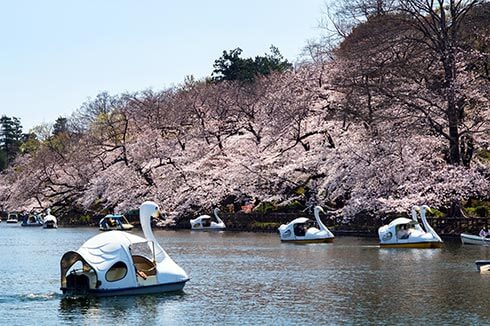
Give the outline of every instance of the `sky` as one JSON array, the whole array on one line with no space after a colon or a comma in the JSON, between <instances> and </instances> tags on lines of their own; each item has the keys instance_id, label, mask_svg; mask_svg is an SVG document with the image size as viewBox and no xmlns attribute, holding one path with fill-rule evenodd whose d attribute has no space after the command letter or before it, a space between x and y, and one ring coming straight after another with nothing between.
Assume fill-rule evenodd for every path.
<instances>
[{"instance_id":1,"label":"sky","mask_svg":"<svg viewBox=\"0 0 490 326\"><path fill-rule=\"evenodd\" d=\"M19 117L25 132L42 123L53 123L59 116L68 117L84 103L105 90L113 95L150 89L157 91L182 83L186 76L192 75L198 79L211 75L214 61L222 55L223 51L241 47L243 58L267 54L271 45L275 45L289 62L295 62L300 56L302 49L308 40L318 38L321 33L318 25L325 7L325 0L180 0L176 1L154 0L86 0L82 1L50 0L42 1L32 0L0 1L0 96L1 104L0 115Z\"/></svg>"}]
</instances>

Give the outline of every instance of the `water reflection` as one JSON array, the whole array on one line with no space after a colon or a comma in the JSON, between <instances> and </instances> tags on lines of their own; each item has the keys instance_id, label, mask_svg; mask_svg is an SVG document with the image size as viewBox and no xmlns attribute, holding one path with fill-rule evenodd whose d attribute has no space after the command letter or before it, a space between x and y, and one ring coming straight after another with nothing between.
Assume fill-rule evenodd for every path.
<instances>
[{"instance_id":1,"label":"water reflection","mask_svg":"<svg viewBox=\"0 0 490 326\"><path fill-rule=\"evenodd\" d=\"M182 300L186 293L173 293L169 294L134 296L100 297L102 298L88 297L64 297L60 300L59 307L59 315L63 320L70 321L74 319L90 321L109 322L112 324L126 324L130 321L139 322L148 322L156 324L163 319L166 314L173 316L173 303Z\"/></svg>"}]
</instances>

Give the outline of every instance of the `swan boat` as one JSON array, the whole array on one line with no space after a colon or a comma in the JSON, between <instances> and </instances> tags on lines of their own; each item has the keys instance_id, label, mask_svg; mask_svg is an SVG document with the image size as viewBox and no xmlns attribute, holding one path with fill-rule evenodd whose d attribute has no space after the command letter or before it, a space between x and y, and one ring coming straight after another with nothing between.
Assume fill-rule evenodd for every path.
<instances>
[{"instance_id":1,"label":"swan boat","mask_svg":"<svg viewBox=\"0 0 490 326\"><path fill-rule=\"evenodd\" d=\"M13 223L18 223L18 214L16 213L9 213L7 219L6 223L10 223L15 224Z\"/></svg>"},{"instance_id":2,"label":"swan boat","mask_svg":"<svg viewBox=\"0 0 490 326\"><path fill-rule=\"evenodd\" d=\"M60 261L61 277L61 289L63 294L74 295L106 296L147 294L178 291L182 290L189 277L183 269L177 265L159 244L153 234L151 227L151 217L157 217L160 209L156 203L148 201L140 205L140 222L145 238L122 231L111 231L100 233L86 241L78 250L65 252Z\"/></svg>"},{"instance_id":3,"label":"swan boat","mask_svg":"<svg viewBox=\"0 0 490 326\"><path fill-rule=\"evenodd\" d=\"M202 215L194 219L190 219L191 229L194 230L222 230L226 229L226 225L225 224L221 219L218 214L220 212L219 208L215 208L214 211L214 218L215 216L217 222L213 221L212 222L212 217L208 215Z\"/></svg>"},{"instance_id":4,"label":"swan boat","mask_svg":"<svg viewBox=\"0 0 490 326\"><path fill-rule=\"evenodd\" d=\"M30 215L25 215L25 216L21 224L21 226L26 227L39 226L43 226L43 222L42 218L38 215L36 214L28 214Z\"/></svg>"},{"instance_id":5,"label":"swan boat","mask_svg":"<svg viewBox=\"0 0 490 326\"><path fill-rule=\"evenodd\" d=\"M486 246L490 245L490 238L482 237L481 236L468 234L462 233L460 236L463 244L480 245Z\"/></svg>"},{"instance_id":6,"label":"swan boat","mask_svg":"<svg viewBox=\"0 0 490 326\"><path fill-rule=\"evenodd\" d=\"M48 229L53 229L57 228L57 218L53 215L51 215L51 211L48 207L47 211L47 215L43 218L43 228Z\"/></svg>"},{"instance_id":7,"label":"swan boat","mask_svg":"<svg viewBox=\"0 0 490 326\"><path fill-rule=\"evenodd\" d=\"M420 207L416 206L412 206L412 219L401 217L394 220L390 223L379 228L378 233L380 241L380 246L386 248L438 248L442 246L442 240L439 236L429 224L426 218L426 212L429 208L426 204ZM422 222L424 228L422 228L418 220L417 211L420 211L420 219Z\"/></svg>"},{"instance_id":8,"label":"swan boat","mask_svg":"<svg viewBox=\"0 0 490 326\"><path fill-rule=\"evenodd\" d=\"M300 217L295 219L286 225L286 224L281 225L278 229L281 241L285 242L306 243L312 243L333 242L334 236L332 233L322 222L319 215L320 211L324 213L324 211L321 206L316 206L314 209L315 222L305 217Z\"/></svg>"},{"instance_id":9,"label":"swan boat","mask_svg":"<svg viewBox=\"0 0 490 326\"><path fill-rule=\"evenodd\" d=\"M102 218L99 222L99 228L101 231L118 230L123 230L127 231L133 229L133 225L129 223L124 215L117 215L109 214Z\"/></svg>"}]
</instances>

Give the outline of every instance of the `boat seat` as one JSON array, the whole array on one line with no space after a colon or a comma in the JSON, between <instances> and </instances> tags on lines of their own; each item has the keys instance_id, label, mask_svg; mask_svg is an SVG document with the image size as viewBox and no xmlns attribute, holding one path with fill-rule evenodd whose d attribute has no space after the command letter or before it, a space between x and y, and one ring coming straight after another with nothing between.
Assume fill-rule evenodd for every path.
<instances>
[{"instance_id":1,"label":"boat seat","mask_svg":"<svg viewBox=\"0 0 490 326\"><path fill-rule=\"evenodd\" d=\"M211 224L211 220L209 219L206 219L202 220L202 226L205 227L209 227Z\"/></svg>"},{"instance_id":2,"label":"boat seat","mask_svg":"<svg viewBox=\"0 0 490 326\"><path fill-rule=\"evenodd\" d=\"M303 223L298 224L294 225L294 234L297 236L305 236L306 232L306 225Z\"/></svg>"},{"instance_id":3,"label":"boat seat","mask_svg":"<svg viewBox=\"0 0 490 326\"><path fill-rule=\"evenodd\" d=\"M79 275L72 273L74 274L69 274L66 278L66 288L70 290L70 291L79 292L87 292L90 288L90 280L88 276L83 274Z\"/></svg>"},{"instance_id":4,"label":"boat seat","mask_svg":"<svg viewBox=\"0 0 490 326\"><path fill-rule=\"evenodd\" d=\"M66 278L66 286L68 290L79 292L87 291L88 289L92 289L98 287L97 282L98 284L96 273L92 270L88 271L78 270L73 270Z\"/></svg>"},{"instance_id":5,"label":"boat seat","mask_svg":"<svg viewBox=\"0 0 490 326\"><path fill-rule=\"evenodd\" d=\"M133 262L136 269L143 272L147 275L149 276L154 275L156 275L156 268L155 264L145 257L144 256L136 255L132 255Z\"/></svg>"}]
</instances>

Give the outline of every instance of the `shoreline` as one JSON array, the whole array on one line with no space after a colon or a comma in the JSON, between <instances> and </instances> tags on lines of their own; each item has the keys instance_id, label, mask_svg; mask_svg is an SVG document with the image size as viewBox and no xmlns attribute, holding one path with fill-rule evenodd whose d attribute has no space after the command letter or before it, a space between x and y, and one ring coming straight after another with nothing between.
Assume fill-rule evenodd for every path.
<instances>
[{"instance_id":1,"label":"shoreline","mask_svg":"<svg viewBox=\"0 0 490 326\"><path fill-rule=\"evenodd\" d=\"M352 237L369 238L378 239L378 234L373 232L358 230L347 230L345 229L341 230L329 229L336 237ZM259 233L278 234L278 230L264 229L258 229L236 228L228 228L222 231L193 231L196 232L203 232L208 233L219 232L242 233ZM98 225L90 224L66 224L62 225L59 225L59 227L64 228L97 228L98 230ZM177 231L192 231L190 227L174 227L170 226L168 227L154 227L154 230ZM454 234L442 234L438 233L443 239L451 242L460 241L460 234L452 233ZM142 230L139 224L135 224L134 229L138 230ZM130 230L124 232L132 232ZM105 231L99 231L102 232L107 232Z\"/></svg>"},{"instance_id":2,"label":"shoreline","mask_svg":"<svg viewBox=\"0 0 490 326\"><path fill-rule=\"evenodd\" d=\"M269 214L247 213L236 213L232 214L228 213L221 216L227 227L225 231L236 232L277 233L279 225L288 223L300 215L297 213L277 213ZM340 216L329 216L321 218L325 225L337 236L350 236L374 238L378 238L378 231L379 227L388 224L395 218L400 216L363 216L345 223ZM486 217L457 218L441 217L428 217L427 221L440 236L447 239L459 239L461 233L476 234L484 227L490 228L490 218ZM94 215L89 219L82 221L76 218L59 219L58 223L58 227L94 227L98 228L99 216ZM165 221L165 225L159 226L153 224L153 228L157 229L174 230L190 230L189 218L185 217L175 221L169 220ZM136 214L126 215L130 223L139 228L139 218ZM307 217L314 219L310 214L306 214Z\"/></svg>"}]
</instances>

